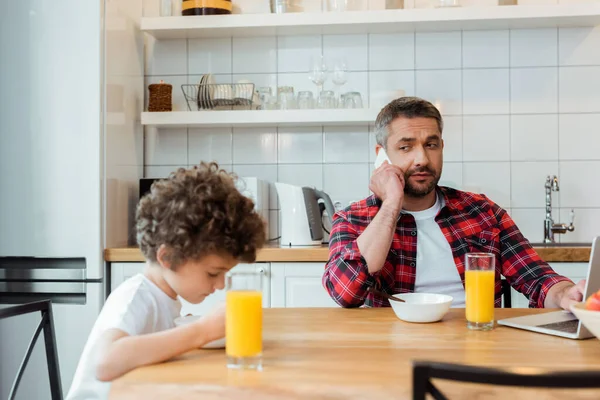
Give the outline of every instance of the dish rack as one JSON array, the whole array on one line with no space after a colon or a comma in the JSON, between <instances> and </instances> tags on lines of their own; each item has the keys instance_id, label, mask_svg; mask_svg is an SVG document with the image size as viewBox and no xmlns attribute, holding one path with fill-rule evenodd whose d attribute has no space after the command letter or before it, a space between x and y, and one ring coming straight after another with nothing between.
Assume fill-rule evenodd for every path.
<instances>
[{"instance_id":1,"label":"dish rack","mask_svg":"<svg viewBox=\"0 0 600 400\"><path fill-rule=\"evenodd\" d=\"M257 109L259 105L258 95L255 91L255 85L252 83L237 83L233 84L185 84L181 85L182 91L186 100L189 111L198 110L248 110Z\"/></svg>"}]
</instances>

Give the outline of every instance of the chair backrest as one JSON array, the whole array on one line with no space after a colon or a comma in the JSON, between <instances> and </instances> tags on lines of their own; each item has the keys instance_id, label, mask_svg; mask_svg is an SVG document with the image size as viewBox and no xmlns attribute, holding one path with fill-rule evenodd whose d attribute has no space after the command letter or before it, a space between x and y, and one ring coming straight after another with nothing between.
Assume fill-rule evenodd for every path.
<instances>
[{"instance_id":1,"label":"chair backrest","mask_svg":"<svg viewBox=\"0 0 600 400\"><path fill-rule=\"evenodd\" d=\"M468 383L475 383L502 386L514 386L532 388L548 388L583 389L600 388L600 371L553 372L542 374L531 373L527 374L514 373L497 369L456 364L415 361L413 365L413 400L425 400L427 394L431 394L435 400L449 400L432 382L431 378Z\"/></svg>"},{"instance_id":2,"label":"chair backrest","mask_svg":"<svg viewBox=\"0 0 600 400\"><path fill-rule=\"evenodd\" d=\"M512 302L511 287L507 280L503 278L501 280L501 290L503 301L503 308L512 308Z\"/></svg>"},{"instance_id":3,"label":"chair backrest","mask_svg":"<svg viewBox=\"0 0 600 400\"><path fill-rule=\"evenodd\" d=\"M63 400L60 376L53 321L51 300L44 300L0 309L0 319L3 319L37 312L41 312L41 320L35 331L26 351L25 355L18 370L9 395L9 400L13 400L24 372L37 340L43 329L50 385L52 400Z\"/></svg>"}]
</instances>

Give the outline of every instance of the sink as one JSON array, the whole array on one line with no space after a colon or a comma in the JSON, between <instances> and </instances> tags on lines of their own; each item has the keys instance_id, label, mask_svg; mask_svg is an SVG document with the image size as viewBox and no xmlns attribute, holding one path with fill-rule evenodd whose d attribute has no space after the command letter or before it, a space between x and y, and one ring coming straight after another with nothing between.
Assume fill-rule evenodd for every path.
<instances>
[{"instance_id":1,"label":"sink","mask_svg":"<svg viewBox=\"0 0 600 400\"><path fill-rule=\"evenodd\" d=\"M530 244L534 247L544 247L548 248L557 247L591 247L591 243L578 242L574 242L572 243L532 243Z\"/></svg>"}]
</instances>

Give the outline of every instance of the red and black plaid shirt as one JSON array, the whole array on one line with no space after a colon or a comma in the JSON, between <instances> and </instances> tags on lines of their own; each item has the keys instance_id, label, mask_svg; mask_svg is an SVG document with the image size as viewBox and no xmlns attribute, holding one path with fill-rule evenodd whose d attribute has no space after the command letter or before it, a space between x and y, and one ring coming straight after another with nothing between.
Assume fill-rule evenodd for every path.
<instances>
[{"instance_id":1,"label":"red and black plaid shirt","mask_svg":"<svg viewBox=\"0 0 600 400\"><path fill-rule=\"evenodd\" d=\"M496 257L495 307L501 307L501 288L500 275L504 276L513 288L527 296L530 301L530 307L543 307L547 291L555 284L569 279L555 273L539 256L524 237L506 211L483 195L473 194L439 186L439 192L445 200L445 205L435 218L450 245L456 266L464 286L464 255L469 252L482 252L493 253ZM366 262L361 254L356 241L381 208L381 201L373 195L335 214L329 242L329 260L325 268L323 283L330 296L342 307L358 307L364 305L372 307L390 306L388 300L367 291L372 286L389 294L413 292L417 272L417 228L413 215L403 213L398 221L387 258L381 270L371 275L368 271Z\"/></svg>"}]
</instances>

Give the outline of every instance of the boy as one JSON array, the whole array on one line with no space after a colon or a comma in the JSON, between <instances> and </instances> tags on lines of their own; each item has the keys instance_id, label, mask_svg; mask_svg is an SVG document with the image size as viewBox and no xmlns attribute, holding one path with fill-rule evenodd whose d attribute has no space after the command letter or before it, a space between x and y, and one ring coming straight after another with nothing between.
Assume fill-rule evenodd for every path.
<instances>
[{"instance_id":1,"label":"boy","mask_svg":"<svg viewBox=\"0 0 600 400\"><path fill-rule=\"evenodd\" d=\"M203 164L188 170L181 168L164 180L154 183L150 193L140 200L136 214L137 241L146 260L145 272L129 279L119 286L108 298L92 330L78 366L67 400L92 399L107 399L110 388L110 382L137 367L164 361L223 337L225 333L224 307L219 308L192 324L176 327L173 320L179 316L181 307L177 295L191 303L199 303L216 290L224 287L224 274L239 262L254 262L257 250L265 243L265 223L254 210L254 202L236 190L234 179L215 163Z\"/></svg>"}]
</instances>

